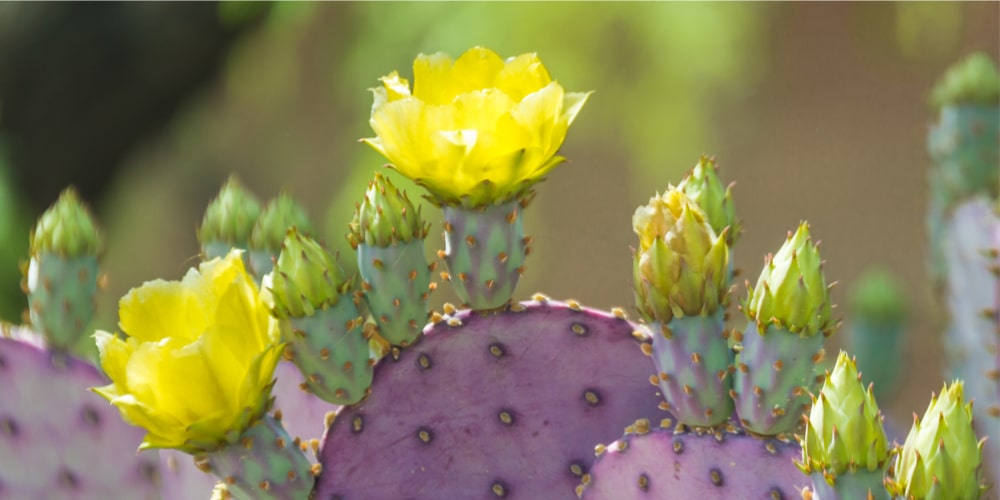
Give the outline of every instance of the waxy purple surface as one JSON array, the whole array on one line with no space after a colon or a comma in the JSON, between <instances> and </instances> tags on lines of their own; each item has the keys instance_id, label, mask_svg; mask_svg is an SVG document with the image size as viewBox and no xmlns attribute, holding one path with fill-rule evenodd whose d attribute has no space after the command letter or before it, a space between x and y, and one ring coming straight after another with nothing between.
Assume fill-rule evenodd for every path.
<instances>
[{"instance_id":1,"label":"waxy purple surface","mask_svg":"<svg viewBox=\"0 0 1000 500\"><path fill-rule=\"evenodd\" d=\"M611 314L585 309L573 310L560 302L524 302L524 311L485 315L463 311L450 319L461 321L462 326L449 326L447 320L427 327L423 339L400 353L398 360L384 359L377 367L371 395L361 403L344 408L328 431L320 454L323 468L316 490L318 499L343 498L574 498L580 472L585 474L594 458L594 445L620 438L625 427L639 418L661 418L668 415L656 407L661 399L648 381L655 369L632 334L636 326Z\"/></svg>"}]
</instances>

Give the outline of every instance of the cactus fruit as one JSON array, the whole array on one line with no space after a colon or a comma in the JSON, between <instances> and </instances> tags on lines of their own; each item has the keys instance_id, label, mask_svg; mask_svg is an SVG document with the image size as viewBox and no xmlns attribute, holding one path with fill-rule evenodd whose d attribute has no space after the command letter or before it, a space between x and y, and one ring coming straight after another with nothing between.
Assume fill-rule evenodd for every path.
<instances>
[{"instance_id":1,"label":"cactus fruit","mask_svg":"<svg viewBox=\"0 0 1000 500\"><path fill-rule=\"evenodd\" d=\"M353 279L344 276L334 256L313 239L300 234L293 228L288 231L275 267L271 291L274 302L273 315L289 322L286 339L285 358L295 363L305 377L305 387L318 397L333 404L350 404L362 400L371 384L373 362L369 357L369 336L351 292Z\"/></svg>"},{"instance_id":2,"label":"cactus fruit","mask_svg":"<svg viewBox=\"0 0 1000 500\"><path fill-rule=\"evenodd\" d=\"M399 191L388 178L376 173L365 194L364 200L358 204L349 239L357 254L359 270L362 278L362 293L370 313L378 325L380 335L391 344L405 347L416 340L429 316L429 293L434 288L430 281L430 270L424 251L424 240L430 227L404 193Z\"/></svg>"},{"instance_id":3,"label":"cactus fruit","mask_svg":"<svg viewBox=\"0 0 1000 500\"><path fill-rule=\"evenodd\" d=\"M116 411L86 389L107 382L101 372L88 363L63 352L46 350L42 339L30 331L4 325L0 337L0 498L116 498L125 490L133 498L156 499L159 494L161 471L156 451L136 453L135 449L142 440L143 431L123 423Z\"/></svg>"},{"instance_id":4,"label":"cactus fruit","mask_svg":"<svg viewBox=\"0 0 1000 500\"><path fill-rule=\"evenodd\" d=\"M252 231L261 211L260 203L255 196L244 188L235 175L231 175L223 185L218 195L207 207L197 234L204 260L227 256L232 248L247 250Z\"/></svg>"},{"instance_id":5,"label":"cactus fruit","mask_svg":"<svg viewBox=\"0 0 1000 500\"><path fill-rule=\"evenodd\" d=\"M712 426L725 422L733 411L733 402L729 396L732 380L729 375L732 361L723 321L724 307L728 297L728 249L725 238L727 227L717 236L707 221L707 215L677 188L672 188L661 196L654 196L646 206L640 206L632 217L633 228L639 238L639 248L635 253L633 265L634 287L637 306L644 318L652 321L652 356L658 374L658 384L670 409L681 422L695 426Z\"/></svg>"},{"instance_id":6,"label":"cactus fruit","mask_svg":"<svg viewBox=\"0 0 1000 500\"><path fill-rule=\"evenodd\" d=\"M527 247L522 227L522 212L533 196L533 186L565 159L556 155L572 122L587 100L588 93L567 93L550 76L536 54L526 54L503 61L495 52L476 46L454 61L444 53L418 56L414 63L414 86L411 94L410 83L395 72L381 78L382 86L375 89L370 124L377 137L362 140L391 161L391 167L428 190L431 202L444 207L446 248L441 254L448 266L451 280L460 299L474 309L490 311L508 303L523 270Z\"/></svg>"},{"instance_id":7,"label":"cactus fruit","mask_svg":"<svg viewBox=\"0 0 1000 500\"><path fill-rule=\"evenodd\" d=\"M816 246L810 239L807 223L802 222L794 234L789 233L787 240L776 254L765 259L765 266L755 287L751 289L743 309L749 320L746 331L736 339L739 343L735 370L733 399L742 424L750 431L763 435L793 432L799 424L801 415L809 406L809 393L817 388L823 377L815 369L824 356L823 341L836 328L831 319L831 307L826 280L821 268L822 263Z\"/></svg>"},{"instance_id":8,"label":"cactus fruit","mask_svg":"<svg viewBox=\"0 0 1000 500\"><path fill-rule=\"evenodd\" d=\"M655 390L633 381L647 379L654 371L640 350L633 325L619 312L612 314L587 309L574 302L558 303L538 294L535 301L515 304L507 311L484 314L445 307L446 317L437 318L426 328L419 342L383 360L378 366L371 394L359 404L345 407L329 427L321 452L323 467L315 492L317 498L455 498L478 497L557 498L570 496L591 463L595 444L619 437L624 422L661 415Z\"/></svg>"},{"instance_id":9,"label":"cactus fruit","mask_svg":"<svg viewBox=\"0 0 1000 500\"><path fill-rule=\"evenodd\" d=\"M972 499L980 498L986 487L983 483L981 460L983 441L978 441L973 429L972 403L964 402L962 381L957 381L943 387L940 394L934 395L922 419L914 415L914 423L896 461L891 470L892 478L886 482L887 489L895 496L920 500L949 498Z\"/></svg>"},{"instance_id":10,"label":"cactus fruit","mask_svg":"<svg viewBox=\"0 0 1000 500\"><path fill-rule=\"evenodd\" d=\"M822 498L850 498L889 499L882 482L889 455L889 447L882 422L882 416L875 399L871 386L865 391L855 361L841 350L832 373L828 373L821 391L813 400L802 443L802 461L799 466L802 471L813 476L813 484L823 491L817 494Z\"/></svg>"},{"instance_id":11,"label":"cactus fruit","mask_svg":"<svg viewBox=\"0 0 1000 500\"><path fill-rule=\"evenodd\" d=\"M94 299L98 286L98 257L102 244L102 239L92 216L80 200L73 187L63 191L56 203L41 216L30 237L30 261L23 267L24 277L22 287L28 296L29 317L34 329L45 336L47 347L75 353L94 314Z\"/></svg>"},{"instance_id":12,"label":"cactus fruit","mask_svg":"<svg viewBox=\"0 0 1000 500\"><path fill-rule=\"evenodd\" d=\"M299 231L306 234L311 234L313 229L306 212L287 192L281 192L277 197L269 202L260 213L259 217L254 224L248 240L248 252L249 268L260 283L264 275L271 272L275 260L280 252L282 243L289 228L294 227Z\"/></svg>"},{"instance_id":13,"label":"cactus fruit","mask_svg":"<svg viewBox=\"0 0 1000 500\"><path fill-rule=\"evenodd\" d=\"M799 451L795 443L771 438L761 440L734 429L707 434L699 434L690 430L649 429L649 422L632 425L633 431L617 441L597 448L598 456L589 474L585 475L578 491L580 498L591 500L609 500L693 498L757 498L790 499L809 481L796 471L792 459Z\"/></svg>"},{"instance_id":14,"label":"cactus fruit","mask_svg":"<svg viewBox=\"0 0 1000 500\"><path fill-rule=\"evenodd\" d=\"M902 342L906 314L905 299L900 285L892 274L884 269L872 269L864 272L857 280L850 290L851 319L847 333L851 353L856 359L866 385L872 382L876 398L884 403L890 400L896 392L904 360L905 347Z\"/></svg>"}]
</instances>

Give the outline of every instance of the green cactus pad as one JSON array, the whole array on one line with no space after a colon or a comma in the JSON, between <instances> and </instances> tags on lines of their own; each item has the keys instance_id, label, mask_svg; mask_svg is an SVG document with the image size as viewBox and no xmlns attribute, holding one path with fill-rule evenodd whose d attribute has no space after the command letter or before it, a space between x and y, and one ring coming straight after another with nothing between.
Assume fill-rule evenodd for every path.
<instances>
[{"instance_id":1,"label":"green cactus pad","mask_svg":"<svg viewBox=\"0 0 1000 500\"><path fill-rule=\"evenodd\" d=\"M652 324L652 355L658 376L657 383L671 412L679 422L691 426L714 426L727 421L733 411L733 401L729 396L732 386L731 370L733 359L727 342L722 309L709 316L696 316L674 317L665 329L658 323Z\"/></svg>"},{"instance_id":2,"label":"green cactus pad","mask_svg":"<svg viewBox=\"0 0 1000 500\"><path fill-rule=\"evenodd\" d=\"M810 393L816 391L822 381L821 372L816 368L824 355L822 335L803 336L772 324L767 326L762 334L752 321L741 336L737 335L736 357L732 396L735 402L735 409L744 427L755 434L768 436L795 432L800 424L802 415L810 406Z\"/></svg>"},{"instance_id":3,"label":"green cactus pad","mask_svg":"<svg viewBox=\"0 0 1000 500\"><path fill-rule=\"evenodd\" d=\"M303 235L293 228L288 231L275 267L270 287L274 301L273 314L279 318L311 316L315 311L335 305L340 301L341 296L347 293L353 285L353 279L345 278L334 256L321 245L310 237Z\"/></svg>"},{"instance_id":4,"label":"green cactus pad","mask_svg":"<svg viewBox=\"0 0 1000 500\"><path fill-rule=\"evenodd\" d=\"M943 387L940 394L934 395L922 419L916 417L892 471L892 478L887 481L886 486L890 493L899 497L921 499L975 499L980 497L986 488L983 483L981 462L983 441L978 440L972 426L972 403L964 402L962 381L957 381Z\"/></svg>"},{"instance_id":5,"label":"green cactus pad","mask_svg":"<svg viewBox=\"0 0 1000 500\"><path fill-rule=\"evenodd\" d=\"M255 422L232 443L214 452L196 456L195 461L202 470L212 473L225 482L225 492L238 499L308 499L314 481L310 463L279 422L270 416L265 416Z\"/></svg>"},{"instance_id":6,"label":"green cactus pad","mask_svg":"<svg viewBox=\"0 0 1000 500\"><path fill-rule=\"evenodd\" d=\"M384 247L360 244L357 249L359 271L362 277L362 292L370 312L378 325L380 335L391 344L399 346L409 345L418 338L429 316L430 271L424 252L423 239L417 239L404 243L398 243Z\"/></svg>"},{"instance_id":7,"label":"green cactus pad","mask_svg":"<svg viewBox=\"0 0 1000 500\"><path fill-rule=\"evenodd\" d=\"M354 302L350 300L341 300L330 307L318 310L313 315L305 317L291 317L290 330L285 339L289 344L285 351L286 359L290 359L299 369L305 380L303 389L309 391L325 401L336 404L352 404L361 400L367 393L372 381L373 371L369 355L369 334L365 331L361 316Z\"/></svg>"},{"instance_id":8,"label":"green cactus pad","mask_svg":"<svg viewBox=\"0 0 1000 500\"><path fill-rule=\"evenodd\" d=\"M30 235L30 255L46 253L68 257L95 256L100 252L102 245L102 238L90 212L80 200L74 188L70 187L63 191L55 204L43 213Z\"/></svg>"},{"instance_id":9,"label":"green cactus pad","mask_svg":"<svg viewBox=\"0 0 1000 500\"><path fill-rule=\"evenodd\" d=\"M280 252L281 247L288 230L294 227L300 232L308 235L313 233L313 228L305 209L300 206L289 193L283 192L265 206L253 228L249 238L249 250L248 255L250 267L258 281L272 270L273 262Z\"/></svg>"},{"instance_id":10,"label":"green cactus pad","mask_svg":"<svg viewBox=\"0 0 1000 500\"><path fill-rule=\"evenodd\" d=\"M499 308L508 303L523 272L528 240L524 237L523 222L523 211L527 203L515 200L499 205L494 205L481 208L467 208L447 205L443 207L445 222L445 250L441 253L448 267L448 277L460 299L473 310L491 310Z\"/></svg>"},{"instance_id":11,"label":"green cactus pad","mask_svg":"<svg viewBox=\"0 0 1000 500\"><path fill-rule=\"evenodd\" d=\"M201 245L205 260L225 256L231 248L247 249L251 233L261 211L260 204L256 197L242 186L234 174L225 183L217 196L206 209L201 225L198 230L198 239Z\"/></svg>"},{"instance_id":12,"label":"green cactus pad","mask_svg":"<svg viewBox=\"0 0 1000 500\"><path fill-rule=\"evenodd\" d=\"M1000 72L992 58L987 53L979 52L971 55L962 61L949 68L933 89L931 103L936 108L941 108L947 106L972 105L995 106L1000 104Z\"/></svg>"},{"instance_id":13,"label":"green cactus pad","mask_svg":"<svg viewBox=\"0 0 1000 500\"><path fill-rule=\"evenodd\" d=\"M732 247L738 238L741 231L741 227L735 215L735 209L732 196L732 186L724 187L718 173L718 168L714 159L702 156L694 168L688 173L677 187L694 202L706 213L708 221L717 234L721 234L727 227L726 240L728 246Z\"/></svg>"},{"instance_id":14,"label":"green cactus pad","mask_svg":"<svg viewBox=\"0 0 1000 500\"><path fill-rule=\"evenodd\" d=\"M80 344L80 340L90 335L87 328L93 317L95 309L94 301L98 285L98 261L95 255L84 255L70 258L47 252L37 252L30 260L26 268L24 284L28 295L29 317L34 329L43 334L50 349L72 351Z\"/></svg>"}]
</instances>

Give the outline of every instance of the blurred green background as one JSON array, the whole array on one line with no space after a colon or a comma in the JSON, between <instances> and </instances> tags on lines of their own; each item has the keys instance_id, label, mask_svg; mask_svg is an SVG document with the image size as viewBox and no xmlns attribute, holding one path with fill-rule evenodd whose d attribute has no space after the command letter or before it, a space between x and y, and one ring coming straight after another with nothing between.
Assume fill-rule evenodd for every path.
<instances>
[{"instance_id":1,"label":"blurred green background","mask_svg":"<svg viewBox=\"0 0 1000 500\"><path fill-rule=\"evenodd\" d=\"M598 307L631 306L631 214L635 207L679 178L704 153L717 156L724 179L736 181L735 200L746 230L734 253L745 278L754 281L766 252L774 252L800 219L809 219L821 246L829 279L848 285L867 267L882 264L897 275L910 295L907 386L892 406L902 417L921 407L942 379L936 313L925 270L926 126L932 117L926 103L932 85L947 66L977 49L998 57L999 3L210 3L3 3L0 9L0 316L16 321L24 307L16 262L26 258L28 227L67 184L77 185L96 211L108 239L103 262L111 283L100 299L96 328L115 329L118 297L147 279L179 277L198 258L195 231L205 206L231 171L264 201L286 188L309 209L328 244L346 250L345 226L368 179L385 161L357 140L369 135L370 87L394 68L407 76L415 54L444 51L456 56L473 45L486 45L504 56L536 51L567 91L596 91L568 135L562 153L570 159L542 184L525 222L535 241L518 299L537 291ZM429 238L428 255L439 245L437 225ZM434 298L438 304L454 296L443 286ZM842 304L847 286L839 286L833 296ZM395 176L414 196L420 191Z\"/></svg>"}]
</instances>

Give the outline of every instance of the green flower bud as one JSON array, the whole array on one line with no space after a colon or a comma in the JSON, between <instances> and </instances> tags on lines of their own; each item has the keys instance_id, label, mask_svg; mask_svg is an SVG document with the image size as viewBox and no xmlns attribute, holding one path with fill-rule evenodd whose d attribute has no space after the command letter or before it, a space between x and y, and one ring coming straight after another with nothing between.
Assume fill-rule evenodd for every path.
<instances>
[{"instance_id":1,"label":"green flower bud","mask_svg":"<svg viewBox=\"0 0 1000 500\"><path fill-rule=\"evenodd\" d=\"M249 248L258 249L276 253L280 250L289 228L295 227L298 231L308 234L312 234L312 227L306 212L287 192L281 192L279 196L268 203L261 213L249 237Z\"/></svg>"},{"instance_id":2,"label":"green flower bud","mask_svg":"<svg viewBox=\"0 0 1000 500\"><path fill-rule=\"evenodd\" d=\"M209 204L203 217L202 223L198 231L198 238L203 246L209 243L216 242L228 243L232 247L246 249L249 241L250 235L260 214L260 204L254 195L249 192L241 185L236 176L232 175L222 187L217 197Z\"/></svg>"},{"instance_id":3,"label":"green flower bud","mask_svg":"<svg viewBox=\"0 0 1000 500\"><path fill-rule=\"evenodd\" d=\"M707 215L708 221L717 234L721 234L724 229L729 228L727 235L727 244L731 247L739 236L740 226L735 216L735 210L732 195L732 186L723 187L714 159L703 156L698 163L685 177L677 187L703 210Z\"/></svg>"},{"instance_id":4,"label":"green flower bud","mask_svg":"<svg viewBox=\"0 0 1000 500\"><path fill-rule=\"evenodd\" d=\"M799 467L806 473L820 472L831 481L837 475L865 470L871 471L880 470L885 464L890 453L882 422L882 418L870 385L866 392L855 362L845 352L841 351L832 373L828 373L818 397L814 397L802 444L802 463Z\"/></svg>"},{"instance_id":5,"label":"green flower bud","mask_svg":"<svg viewBox=\"0 0 1000 500\"><path fill-rule=\"evenodd\" d=\"M865 272L858 280L850 293L852 310L855 315L869 321L882 323L897 324L901 322L905 315L905 301L901 287L892 274L882 268L877 270Z\"/></svg>"},{"instance_id":6,"label":"green flower bud","mask_svg":"<svg viewBox=\"0 0 1000 500\"><path fill-rule=\"evenodd\" d=\"M756 286L750 291L743 309L750 319L756 321L759 332L763 333L768 323L774 323L791 332L809 336L822 332L826 335L831 334L835 326L831 319L832 310L827 285L822 269L822 262L816 245L810 240L808 223L802 221L794 235L790 233L786 241L776 254L768 256Z\"/></svg>"},{"instance_id":7,"label":"green flower bud","mask_svg":"<svg viewBox=\"0 0 1000 500\"><path fill-rule=\"evenodd\" d=\"M725 230L718 237L707 221L705 213L677 188L672 187L665 194L654 196L647 205L638 207L633 217L633 228L639 239L639 248L635 254L633 269L634 287L638 309L646 319L667 323L675 316L712 314L726 302L728 290L727 280L728 248L725 242Z\"/></svg>"},{"instance_id":8,"label":"green flower bud","mask_svg":"<svg viewBox=\"0 0 1000 500\"><path fill-rule=\"evenodd\" d=\"M95 222L89 211L80 200L74 188L70 187L64 190L54 205L42 214L30 236L30 252L33 257L45 252L66 257L75 257L98 254L102 246L102 238Z\"/></svg>"},{"instance_id":9,"label":"green flower bud","mask_svg":"<svg viewBox=\"0 0 1000 500\"><path fill-rule=\"evenodd\" d=\"M362 243L370 246L387 247L396 243L406 243L416 239L423 239L428 233L429 225L423 222L418 208L414 207L404 192L395 187L388 178L377 172L370 182L363 201L357 205L354 219L350 226L349 240L354 247Z\"/></svg>"},{"instance_id":10,"label":"green flower bud","mask_svg":"<svg viewBox=\"0 0 1000 500\"><path fill-rule=\"evenodd\" d=\"M987 54L980 52L971 55L964 60L949 68L939 81L932 92L931 103L935 108L964 104L997 105L1000 101L1000 73L995 62Z\"/></svg>"},{"instance_id":11,"label":"green flower bud","mask_svg":"<svg viewBox=\"0 0 1000 500\"><path fill-rule=\"evenodd\" d=\"M325 309L337 304L341 297L351 289L353 278L346 278L336 261L336 257L314 240L301 234L294 228L289 230L283 244L272 275L271 290L274 302L273 314L279 318L291 317L296 318L311 316L315 311Z\"/></svg>"},{"instance_id":12,"label":"green flower bud","mask_svg":"<svg viewBox=\"0 0 1000 500\"><path fill-rule=\"evenodd\" d=\"M963 400L963 382L957 380L950 386L944 385L940 395L934 396L922 419L914 418L914 423L906 439L894 468L893 477L887 481L886 487L892 495L909 499L977 499L985 491L981 469L983 440L978 442L972 425L972 402L965 404Z\"/></svg>"}]
</instances>

